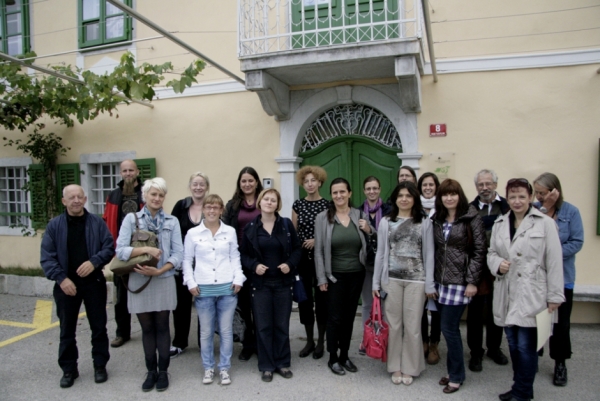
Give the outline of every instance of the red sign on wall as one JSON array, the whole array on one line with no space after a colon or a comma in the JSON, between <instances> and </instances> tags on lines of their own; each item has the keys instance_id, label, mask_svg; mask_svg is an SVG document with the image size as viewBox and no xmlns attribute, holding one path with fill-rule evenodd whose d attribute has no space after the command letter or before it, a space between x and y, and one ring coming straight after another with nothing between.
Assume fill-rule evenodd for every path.
<instances>
[{"instance_id":1,"label":"red sign on wall","mask_svg":"<svg viewBox=\"0 0 600 401\"><path fill-rule=\"evenodd\" d=\"M446 136L447 135L446 124L434 124L430 125L430 137Z\"/></svg>"}]
</instances>

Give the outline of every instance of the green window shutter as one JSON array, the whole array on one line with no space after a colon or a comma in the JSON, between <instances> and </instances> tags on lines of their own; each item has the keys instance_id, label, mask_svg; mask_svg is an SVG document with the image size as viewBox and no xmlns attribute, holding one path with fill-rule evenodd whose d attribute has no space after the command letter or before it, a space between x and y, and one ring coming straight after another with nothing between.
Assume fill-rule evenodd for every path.
<instances>
[{"instance_id":1,"label":"green window shutter","mask_svg":"<svg viewBox=\"0 0 600 401\"><path fill-rule=\"evenodd\" d=\"M136 163L140 172L139 177L142 183L147 179L156 177L156 167L155 158L149 158L147 159L138 159L134 160Z\"/></svg>"},{"instance_id":2,"label":"green window shutter","mask_svg":"<svg viewBox=\"0 0 600 401\"><path fill-rule=\"evenodd\" d=\"M80 185L80 169L78 163L73 163L71 164L61 164L57 165L56 174L57 198L57 209L60 213L64 212L64 207L61 200L62 196L62 191L67 185L76 184Z\"/></svg>"},{"instance_id":3,"label":"green window shutter","mask_svg":"<svg viewBox=\"0 0 600 401\"><path fill-rule=\"evenodd\" d=\"M47 209L46 205L48 200L47 196L45 174L44 166L40 164L31 164L28 169L29 179L29 184L31 200L32 210L31 222L34 229L44 229L48 221Z\"/></svg>"}]
</instances>

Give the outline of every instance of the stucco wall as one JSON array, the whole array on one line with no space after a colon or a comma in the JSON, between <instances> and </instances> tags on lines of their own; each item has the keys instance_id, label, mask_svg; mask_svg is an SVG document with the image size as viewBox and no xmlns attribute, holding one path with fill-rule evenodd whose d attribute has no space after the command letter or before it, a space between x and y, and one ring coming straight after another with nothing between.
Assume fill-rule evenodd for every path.
<instances>
[{"instance_id":1,"label":"stucco wall","mask_svg":"<svg viewBox=\"0 0 600 401\"><path fill-rule=\"evenodd\" d=\"M476 195L472 177L481 168L492 168L498 173L500 182L498 191L503 194L506 180L520 176L531 180L544 171L556 173L561 180L565 199L579 208L584 222L585 242L583 249L577 256L577 283L600 285L600 277L597 273L600 240L596 235L599 136L597 130L600 123L600 96L600 76L596 72L597 66L586 66L442 75L435 85L430 77L423 78L423 112L418 116L419 148L423 155L421 172L432 168L429 153L450 152L455 154L456 173L454 177L462 183L470 199ZM448 137L429 138L429 124L447 123Z\"/></svg>"}]
</instances>

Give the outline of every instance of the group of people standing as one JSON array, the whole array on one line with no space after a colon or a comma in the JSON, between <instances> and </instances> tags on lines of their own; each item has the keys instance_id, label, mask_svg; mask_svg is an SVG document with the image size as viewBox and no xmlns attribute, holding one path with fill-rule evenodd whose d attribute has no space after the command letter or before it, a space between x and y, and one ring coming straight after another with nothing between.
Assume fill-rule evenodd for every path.
<instances>
[{"instance_id":1,"label":"group of people standing","mask_svg":"<svg viewBox=\"0 0 600 401\"><path fill-rule=\"evenodd\" d=\"M523 178L508 180L505 199L496 192L498 178L492 170L482 170L474 177L478 197L470 204L459 182L449 178L440 183L434 173L424 173L419 180L411 167L402 166L389 200L382 200L380 180L372 176L363 181L365 200L359 209L352 206L350 182L340 177L330 181L330 202L319 193L328 176L322 167L304 166L295 176L307 195L293 203L291 220L279 215L282 205L280 193L273 188L263 189L257 172L249 166L239 172L233 197L226 205L218 195L211 195L209 178L200 171L189 177L190 196L177 202L170 215L162 209L168 186L161 177L141 183L135 162L128 160L121 164L122 183L108 198L103 224L85 210L85 195L79 186L66 187L62 196L67 212L51 221L42 242L42 265L49 279L56 280L55 297L62 328L59 363L64 373L60 387L70 387L78 376L73 311L84 301L92 329L93 354L97 383L107 380L108 345L105 310L102 329L91 312L92 303L73 287L87 285L91 276L98 287L102 285L101 269L114 255L121 260L148 253L160 261L156 267L138 265L128 279L116 281L118 298L115 308L117 336L110 345L120 347L130 338L130 313L135 313L140 321L147 373L141 389L167 390L169 360L187 348L192 301L198 314L199 337L205 384L211 384L217 374L222 385L231 383L230 371L233 348L233 323L236 307L245 323L240 360L247 361L256 352L262 381L271 382L274 372L285 378L292 378L289 328L295 282L300 279L307 296L298 306L307 341L298 356L319 359L328 351L328 367L337 376L359 370L349 356L354 319L361 296L364 325L375 297L381 298L389 332L387 369L394 384L410 385L425 369L425 363L438 364L440 331L447 342L447 374L438 381L445 393L457 392L466 378L459 322L467 305L467 342L471 352L470 371L482 371L484 325L487 331L487 355L501 366L509 362L500 347L504 327L515 374L512 390L499 396L503 400L525 400L533 398L533 382L537 368L535 315L547 308L550 313L558 308L558 319L550 345L550 356L556 360L554 384L567 385L566 359L570 358L569 324L575 276L574 260L583 243L583 229L577 208L564 201L557 176L544 172L532 185ZM137 223L140 229L156 232L160 248L133 248L130 242ZM219 363L215 361L213 344L215 330L220 338ZM172 344L169 327L169 313L173 310L175 335ZM87 253L70 249L82 241L87 245ZM127 292L144 284L152 278L141 293ZM362 341L357 352L366 353Z\"/></svg>"}]
</instances>

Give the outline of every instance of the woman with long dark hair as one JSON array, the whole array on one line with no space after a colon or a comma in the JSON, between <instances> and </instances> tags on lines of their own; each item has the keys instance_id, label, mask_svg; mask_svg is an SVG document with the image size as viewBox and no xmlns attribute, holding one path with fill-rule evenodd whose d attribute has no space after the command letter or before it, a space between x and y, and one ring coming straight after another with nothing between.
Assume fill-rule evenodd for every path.
<instances>
[{"instance_id":1,"label":"woman with long dark hair","mask_svg":"<svg viewBox=\"0 0 600 401\"><path fill-rule=\"evenodd\" d=\"M420 323L423 311L422 306L426 298L425 292L434 293L435 289L433 280L434 262L434 253L433 230L431 220L423 215L419 192L413 183L405 181L398 184L390 196L396 200L389 215L381 220L378 232L378 245L372 289L374 296L380 297L380 289L388 293L384 306L384 316L389 325L387 370L392 374L391 379L394 384L410 385L414 377L420 375L425 368L422 339L420 333Z\"/></svg>"},{"instance_id":2,"label":"woman with long dark hair","mask_svg":"<svg viewBox=\"0 0 600 401\"><path fill-rule=\"evenodd\" d=\"M346 371L355 372L359 369L348 357L354 319L364 280L367 249L367 240L363 232L368 236L374 230L358 209L352 207L350 198L352 193L349 182L343 178L336 178L330 183L331 203L327 210L317 215L315 222L315 259L319 289L328 293L327 348L329 355L328 365L334 374L344 375Z\"/></svg>"},{"instance_id":3,"label":"woman with long dark hair","mask_svg":"<svg viewBox=\"0 0 600 401\"><path fill-rule=\"evenodd\" d=\"M461 317L470 300L477 292L477 286L484 263L485 253L485 231L483 223L474 206L470 205L459 182L452 179L446 179L440 186L437 192L435 208L436 212L432 219L434 223L435 257L435 274L436 292L426 294L428 298L438 299L437 305L441 319L441 329L448 347L447 364L448 375L441 378L439 384L445 386L443 392L449 394L458 391L465 378L463 347L459 326Z\"/></svg>"},{"instance_id":4,"label":"woman with long dark hair","mask_svg":"<svg viewBox=\"0 0 600 401\"><path fill-rule=\"evenodd\" d=\"M260 210L257 206L257 200L258 196L263 189L259 176L255 169L251 167L244 167L240 172L237 179L235 192L231 200L227 202L224 213L222 217L222 221L235 229L238 241L238 245L241 245L243 230L253 219L260 215ZM256 351L256 340L252 313L250 283L249 276L238 294L238 305L241 310L241 316L244 320L246 327L242 344L243 348L239 356L239 360L247 362Z\"/></svg>"},{"instance_id":5,"label":"woman with long dark hair","mask_svg":"<svg viewBox=\"0 0 600 401\"><path fill-rule=\"evenodd\" d=\"M314 258L314 225L316 216L321 212L327 209L329 202L320 195L319 190L327 178L327 174L323 168L316 166L304 166L296 174L296 180L308 194L305 198L296 200L292 207L292 221L298 233L302 246L302 259L298 271L307 294L307 300L300 302L298 306L301 324L305 327L307 341L305 347L298 353L301 358L307 357L312 351L314 360L323 357L327 314L326 294L318 289ZM318 335L316 346L314 339L314 325L316 319Z\"/></svg>"},{"instance_id":6,"label":"woman with long dark hair","mask_svg":"<svg viewBox=\"0 0 600 401\"><path fill-rule=\"evenodd\" d=\"M431 326L430 330L427 306L431 303L426 299L425 308L421 322L421 333L423 341L424 353L427 363L433 365L437 364L440 359L438 347L441 335L440 318L439 312L433 306L428 310L431 317ZM417 187L420 193L420 199L423 209L427 216L432 217L435 213L435 205L437 189L440 185L437 175L431 172L426 172L418 179Z\"/></svg>"}]
</instances>

